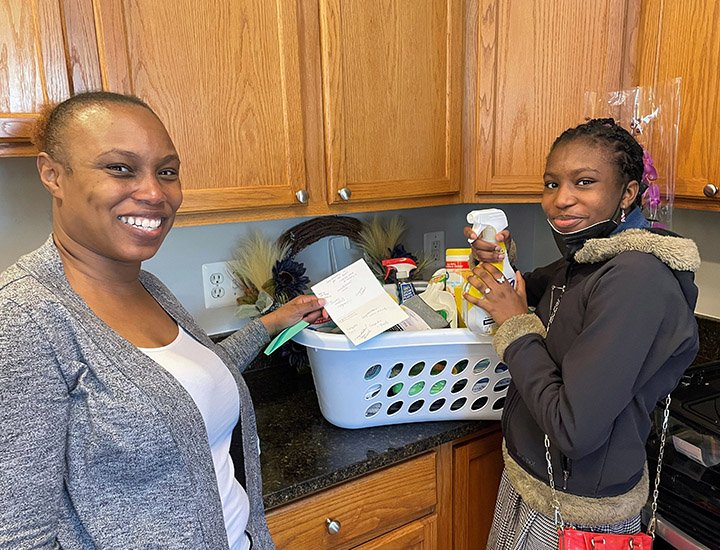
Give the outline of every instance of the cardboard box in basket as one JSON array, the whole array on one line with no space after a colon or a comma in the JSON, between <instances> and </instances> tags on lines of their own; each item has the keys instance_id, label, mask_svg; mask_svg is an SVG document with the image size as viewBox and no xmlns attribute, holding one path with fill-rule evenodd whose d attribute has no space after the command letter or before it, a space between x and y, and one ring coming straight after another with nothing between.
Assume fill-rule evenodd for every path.
<instances>
[{"instance_id":1,"label":"cardboard box in basket","mask_svg":"<svg viewBox=\"0 0 720 550\"><path fill-rule=\"evenodd\" d=\"M479 336L466 329L449 329L409 332L386 332L355 347L346 336L305 329L292 339L306 347L322 414L332 424L345 428L360 428L391 424L440 420L496 420L500 418L510 380L508 369L494 353L491 336Z\"/></svg>"}]
</instances>

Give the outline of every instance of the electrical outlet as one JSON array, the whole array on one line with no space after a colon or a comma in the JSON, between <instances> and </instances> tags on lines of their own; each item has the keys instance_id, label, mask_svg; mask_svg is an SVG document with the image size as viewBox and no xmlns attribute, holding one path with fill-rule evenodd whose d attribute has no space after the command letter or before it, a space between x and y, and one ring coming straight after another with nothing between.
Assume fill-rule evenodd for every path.
<instances>
[{"instance_id":1,"label":"electrical outlet","mask_svg":"<svg viewBox=\"0 0 720 550\"><path fill-rule=\"evenodd\" d=\"M423 234L424 243L423 248L425 256L429 259L429 267L433 272L445 266L445 248L444 231L436 231Z\"/></svg>"},{"instance_id":2,"label":"electrical outlet","mask_svg":"<svg viewBox=\"0 0 720 550\"><path fill-rule=\"evenodd\" d=\"M217 262L202 265L202 274L205 305L206 309L217 308L237 305L237 298L242 295L242 291L236 283L229 265L227 262Z\"/></svg>"}]
</instances>

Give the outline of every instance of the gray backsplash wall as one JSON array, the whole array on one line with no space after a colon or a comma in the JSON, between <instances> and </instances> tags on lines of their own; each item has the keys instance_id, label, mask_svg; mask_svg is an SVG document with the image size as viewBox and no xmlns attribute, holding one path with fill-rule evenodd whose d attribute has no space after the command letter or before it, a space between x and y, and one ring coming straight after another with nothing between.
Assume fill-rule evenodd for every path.
<instances>
[{"instance_id":1,"label":"gray backsplash wall","mask_svg":"<svg viewBox=\"0 0 720 550\"><path fill-rule=\"evenodd\" d=\"M269 238L275 238L282 232L306 218L284 220L174 228L156 257L146 263L145 268L159 276L211 335L238 328L242 322L234 316L233 308L205 309L201 276L201 264L231 259L239 238L252 231L259 231ZM0 269L7 267L20 255L39 246L50 232L50 199L36 177L34 159L0 159ZM674 230L695 239L700 249L703 265L698 276L700 295L697 314L720 319L720 248L716 245L720 237L720 213L676 210L674 214ZM403 243L409 251L422 250L423 232L444 231L446 247L462 247L466 245L462 232L467 212L471 209L494 206L481 205L459 205L391 211L378 213L382 217L401 215L409 228ZM558 254L539 205L534 204L497 205L506 211L519 251L519 267L524 270L557 259ZM313 282L317 281L331 273L327 238L312 245L300 253L298 259L304 263ZM360 219L368 219L375 214L357 214Z\"/></svg>"},{"instance_id":2,"label":"gray backsplash wall","mask_svg":"<svg viewBox=\"0 0 720 550\"><path fill-rule=\"evenodd\" d=\"M146 268L156 274L176 293L183 303L209 332L221 332L238 326L238 320L233 317L232 308L206 310L203 303L201 269L203 263L226 260L231 258L240 238L252 231L259 231L269 238L276 238L281 232L308 218L293 219L261 222L215 225L173 229L160 251L153 259L146 264ZM467 247L462 231L468 207L455 205L441 207L392 211L379 213L383 218L398 215L402 216L408 227L404 243L409 251L422 251L423 233L431 231L444 231L446 247ZM532 250L535 226L534 219L537 207L533 205L505 205L509 221L517 228L514 233L519 246ZM328 238L313 244L298 254L298 258L306 267L311 281L316 282L331 274ZM357 214L360 219L368 219L376 214ZM529 261L521 267L531 267ZM177 261L181 258L182 265Z\"/></svg>"}]
</instances>

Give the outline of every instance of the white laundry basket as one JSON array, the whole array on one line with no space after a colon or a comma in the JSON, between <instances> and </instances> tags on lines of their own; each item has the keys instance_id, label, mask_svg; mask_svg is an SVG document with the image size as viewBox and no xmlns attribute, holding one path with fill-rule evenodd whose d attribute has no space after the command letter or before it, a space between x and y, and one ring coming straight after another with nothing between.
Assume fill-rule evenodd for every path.
<instances>
[{"instance_id":1,"label":"white laundry basket","mask_svg":"<svg viewBox=\"0 0 720 550\"><path fill-rule=\"evenodd\" d=\"M391 424L440 420L496 420L500 418L510 379L508 370L495 353L489 336L479 336L466 329L445 329L411 332L386 332L356 347L345 335L325 333L305 328L293 339L306 347L322 414L332 424L345 428L359 428Z\"/></svg>"}]
</instances>

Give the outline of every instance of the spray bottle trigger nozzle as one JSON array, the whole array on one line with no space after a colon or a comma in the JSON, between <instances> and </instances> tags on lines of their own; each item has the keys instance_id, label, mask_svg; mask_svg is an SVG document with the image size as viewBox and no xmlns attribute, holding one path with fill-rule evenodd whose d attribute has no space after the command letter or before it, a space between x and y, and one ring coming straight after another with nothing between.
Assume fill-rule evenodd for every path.
<instances>
[{"instance_id":1,"label":"spray bottle trigger nozzle","mask_svg":"<svg viewBox=\"0 0 720 550\"><path fill-rule=\"evenodd\" d=\"M415 261L410 258L401 257L403 258L393 258L382 260L381 265L386 268L385 281L389 276L393 268L397 273L398 280L404 280L409 278L411 271L417 267Z\"/></svg>"}]
</instances>

